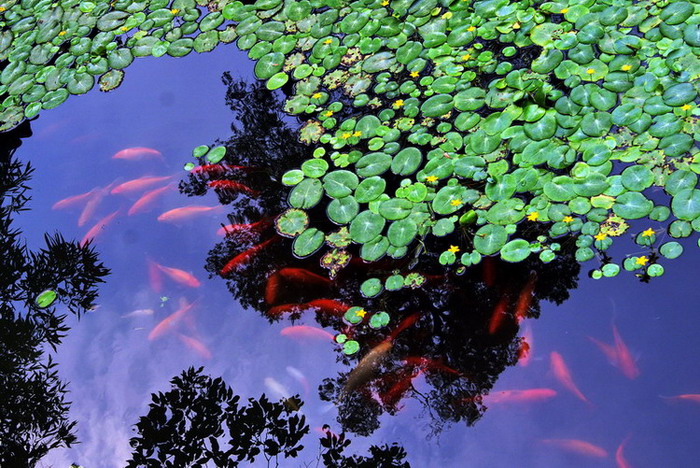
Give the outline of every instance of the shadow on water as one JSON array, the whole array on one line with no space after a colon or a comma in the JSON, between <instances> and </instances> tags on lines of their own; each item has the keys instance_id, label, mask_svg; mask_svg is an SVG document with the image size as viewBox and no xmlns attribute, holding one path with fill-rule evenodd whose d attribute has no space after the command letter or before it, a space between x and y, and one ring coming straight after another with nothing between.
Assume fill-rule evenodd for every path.
<instances>
[{"instance_id":1,"label":"shadow on water","mask_svg":"<svg viewBox=\"0 0 700 468\"><path fill-rule=\"evenodd\" d=\"M432 433L439 433L446 424L462 421L469 425L476 423L486 409L482 400L506 368L526 358L528 345L518 334L522 318L538 318L542 299L561 304L577 284L579 265L574 259L575 247L569 239L561 239L562 248L555 260L546 264L536 259L513 264L491 257L457 275L435 266L435 256L425 252L440 252L448 248L438 240L419 246L425 251L418 260L384 258L371 264L363 262L343 229L336 231L329 271L321 267L318 253L302 260L291 255L291 240L276 234L273 220L285 210L288 190L281 182L282 175L308 158L312 149L296 141L296 130L282 112L282 100L261 85L235 82L225 73L223 82L229 87L226 99L240 125L232 125L232 137L220 143L227 147L227 158L214 165L202 160L180 184L181 193L196 197L214 189L221 204L230 205L229 225L221 227L226 239L211 249L206 268L213 275L225 276L232 296L243 305L256 310L271 322L290 319L293 325L285 330L291 335L324 336L322 328L293 324L313 316L316 323L361 344L359 352L348 357L338 346L338 358L349 370L325 379L319 389L321 398L338 405L338 420L344 430L366 436L378 428L382 413L395 414L407 398L417 399L429 415ZM422 287L386 292L375 299L365 299L360 293L360 284L369 277L385 278L412 262L413 272L420 272L426 280ZM350 306L361 306L369 312L386 311L392 319L386 328L369 327L369 314L352 327L345 316ZM313 226L327 232L335 229L323 211L316 207L308 213ZM542 233L534 223L521 229L520 236L532 240ZM427 383L428 391L419 391L415 385L419 378ZM388 184L399 184L385 173Z\"/></svg>"}]
</instances>

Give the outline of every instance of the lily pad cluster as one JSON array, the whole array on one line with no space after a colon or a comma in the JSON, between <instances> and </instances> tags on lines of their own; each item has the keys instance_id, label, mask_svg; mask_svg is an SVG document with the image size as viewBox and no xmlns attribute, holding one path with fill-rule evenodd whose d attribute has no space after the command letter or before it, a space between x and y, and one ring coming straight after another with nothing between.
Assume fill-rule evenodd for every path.
<instances>
[{"instance_id":1,"label":"lily pad cluster","mask_svg":"<svg viewBox=\"0 0 700 468\"><path fill-rule=\"evenodd\" d=\"M5 0L0 3L0 62L6 62L0 75L0 132L14 127L24 119L34 117L43 109L51 109L61 104L71 95L83 94L92 89L97 83L102 91L109 91L121 85L125 69L138 57L167 55L175 57L185 56L192 51L209 52L220 43L231 43L236 37L235 30L223 24L225 20L217 3L202 0L121 0L112 2L95 0L65 0L61 1L39 0ZM210 8L209 13L202 9L205 5Z\"/></svg>"}]
</instances>

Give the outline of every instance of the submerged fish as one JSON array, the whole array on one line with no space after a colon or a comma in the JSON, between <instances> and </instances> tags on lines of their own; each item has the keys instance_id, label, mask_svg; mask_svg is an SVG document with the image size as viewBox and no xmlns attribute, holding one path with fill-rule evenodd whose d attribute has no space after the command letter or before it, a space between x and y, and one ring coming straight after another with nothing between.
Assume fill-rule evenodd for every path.
<instances>
[{"instance_id":1,"label":"submerged fish","mask_svg":"<svg viewBox=\"0 0 700 468\"><path fill-rule=\"evenodd\" d=\"M414 356L408 356L403 359L408 364L420 367L420 368L443 372L456 375L461 375L458 371L440 362L440 361L424 357Z\"/></svg>"},{"instance_id":2,"label":"submerged fish","mask_svg":"<svg viewBox=\"0 0 700 468\"><path fill-rule=\"evenodd\" d=\"M624 456L624 447L628 441L629 437L620 443L616 450L615 455L615 459L617 468L631 468L631 466Z\"/></svg>"},{"instance_id":3,"label":"submerged fish","mask_svg":"<svg viewBox=\"0 0 700 468\"><path fill-rule=\"evenodd\" d=\"M636 378L641 374L627 347L619 333L616 326L613 324L613 333L618 365L621 371L627 378L632 379Z\"/></svg>"},{"instance_id":4,"label":"submerged fish","mask_svg":"<svg viewBox=\"0 0 700 468\"><path fill-rule=\"evenodd\" d=\"M120 317L125 318L129 318L145 316L153 315L154 311L151 309L138 309L126 314L125 314Z\"/></svg>"},{"instance_id":5,"label":"submerged fish","mask_svg":"<svg viewBox=\"0 0 700 468\"><path fill-rule=\"evenodd\" d=\"M695 403L700 403L700 394L682 394L678 395L668 397L662 396L660 397L662 398L677 401L687 401Z\"/></svg>"},{"instance_id":6,"label":"submerged fish","mask_svg":"<svg viewBox=\"0 0 700 468\"><path fill-rule=\"evenodd\" d=\"M266 387L272 394L278 398L282 399L284 404L290 409L297 411L300 409L293 398L291 398L290 393L286 387L272 377L267 377L263 380Z\"/></svg>"},{"instance_id":7,"label":"submerged fish","mask_svg":"<svg viewBox=\"0 0 700 468\"><path fill-rule=\"evenodd\" d=\"M181 333L177 333L178 338L187 346L194 351L200 356L205 359L211 359L212 355L208 348L200 341L192 337L185 335Z\"/></svg>"},{"instance_id":8,"label":"submerged fish","mask_svg":"<svg viewBox=\"0 0 700 468\"><path fill-rule=\"evenodd\" d=\"M189 219L196 216L216 210L222 210L223 206L210 206L191 205L177 208L165 212L158 216L157 220L161 222L178 222Z\"/></svg>"},{"instance_id":9,"label":"submerged fish","mask_svg":"<svg viewBox=\"0 0 700 468\"><path fill-rule=\"evenodd\" d=\"M125 194L142 191L154 185L170 180L173 176L145 176L128 181L118 185L111 190L111 194Z\"/></svg>"},{"instance_id":10,"label":"submerged fish","mask_svg":"<svg viewBox=\"0 0 700 468\"><path fill-rule=\"evenodd\" d=\"M553 398L557 395L557 391L547 388L532 388L534 389L516 390L508 390L492 392L484 396L483 400L487 404L514 403L528 403L545 401Z\"/></svg>"},{"instance_id":11,"label":"submerged fish","mask_svg":"<svg viewBox=\"0 0 700 468\"><path fill-rule=\"evenodd\" d=\"M116 210L116 211L106 216L97 222L85 235L81 241L79 245L84 246L89 240L94 240L101 234L104 229L118 214L120 210Z\"/></svg>"},{"instance_id":12,"label":"submerged fish","mask_svg":"<svg viewBox=\"0 0 700 468\"><path fill-rule=\"evenodd\" d=\"M529 363L531 359L533 351L533 340L531 327L527 324L526 324L522 338L521 343L518 350L518 364L523 367L526 367Z\"/></svg>"},{"instance_id":13,"label":"submerged fish","mask_svg":"<svg viewBox=\"0 0 700 468\"><path fill-rule=\"evenodd\" d=\"M164 319L155 326L148 335L148 339L151 341L163 335L167 331L174 327L188 312L193 306L195 302L188 303L186 299L182 298L180 300L180 308L175 312Z\"/></svg>"},{"instance_id":14,"label":"submerged fish","mask_svg":"<svg viewBox=\"0 0 700 468\"><path fill-rule=\"evenodd\" d=\"M295 326L290 326L283 328L280 332L281 336L286 336L298 338L312 338L326 340L335 341L334 335L320 328L304 325L297 325Z\"/></svg>"},{"instance_id":15,"label":"submerged fish","mask_svg":"<svg viewBox=\"0 0 700 468\"><path fill-rule=\"evenodd\" d=\"M294 367L290 366L286 366L286 370L289 375L293 377L296 381L300 383L304 389L305 394L308 394L310 390L309 382L303 373L298 369Z\"/></svg>"},{"instance_id":16,"label":"submerged fish","mask_svg":"<svg viewBox=\"0 0 700 468\"><path fill-rule=\"evenodd\" d=\"M216 234L220 236L230 235L235 234L241 232L253 232L258 233L262 231L266 228L272 225L272 221L268 218L263 219L252 223L242 224L231 224L223 226L217 230Z\"/></svg>"},{"instance_id":17,"label":"submerged fish","mask_svg":"<svg viewBox=\"0 0 700 468\"><path fill-rule=\"evenodd\" d=\"M126 148L119 151L112 156L113 159L134 160L140 160L150 158L163 159L162 153L154 149L146 147L129 147L131 148Z\"/></svg>"},{"instance_id":18,"label":"submerged fish","mask_svg":"<svg viewBox=\"0 0 700 468\"><path fill-rule=\"evenodd\" d=\"M494 334L498 332L504 324L505 324L506 320L510 318L507 312L508 301L508 297L504 295L495 306L490 319L488 329L489 334Z\"/></svg>"},{"instance_id":19,"label":"submerged fish","mask_svg":"<svg viewBox=\"0 0 700 468\"><path fill-rule=\"evenodd\" d=\"M98 188L94 188L87 192L81 194L70 196L58 201L52 205L52 209L56 210L63 209L78 205L85 203L97 192Z\"/></svg>"},{"instance_id":20,"label":"submerged fish","mask_svg":"<svg viewBox=\"0 0 700 468\"><path fill-rule=\"evenodd\" d=\"M154 292L159 293L162 289L162 280L161 273L156 263L148 259L147 264L148 272L149 284L151 288Z\"/></svg>"},{"instance_id":21,"label":"submerged fish","mask_svg":"<svg viewBox=\"0 0 700 468\"><path fill-rule=\"evenodd\" d=\"M346 382L341 393L341 399L345 395L361 387L374 378L375 378L381 364L393 347L391 340L385 340L376 346L366 354L349 374Z\"/></svg>"},{"instance_id":22,"label":"submerged fish","mask_svg":"<svg viewBox=\"0 0 700 468\"><path fill-rule=\"evenodd\" d=\"M94 189L93 188L94 192L88 200L83 209L79 217L78 222L78 226L81 227L90 219L93 217L97 209L101 203L105 196L107 196L113 184L111 184L105 187Z\"/></svg>"},{"instance_id":23,"label":"submerged fish","mask_svg":"<svg viewBox=\"0 0 700 468\"><path fill-rule=\"evenodd\" d=\"M536 283L536 275L532 274L523 288L516 303L515 310L515 318L519 324L525 317L526 319L534 294L534 290Z\"/></svg>"},{"instance_id":24,"label":"submerged fish","mask_svg":"<svg viewBox=\"0 0 700 468\"><path fill-rule=\"evenodd\" d=\"M586 456L597 458L604 458L608 456L607 450L593 444L582 440L574 439L542 439L542 443L560 448L570 452L577 453Z\"/></svg>"},{"instance_id":25,"label":"submerged fish","mask_svg":"<svg viewBox=\"0 0 700 468\"><path fill-rule=\"evenodd\" d=\"M223 174L227 172L239 171L248 172L252 172L261 171L261 168L246 166L235 165L219 164L208 164L206 165L196 166L190 170L191 173L196 174L212 174L219 175Z\"/></svg>"},{"instance_id":26,"label":"submerged fish","mask_svg":"<svg viewBox=\"0 0 700 468\"><path fill-rule=\"evenodd\" d=\"M157 268L174 281L180 284L194 288L199 287L201 283L190 273L180 269L164 266L156 263Z\"/></svg>"},{"instance_id":27,"label":"submerged fish","mask_svg":"<svg viewBox=\"0 0 700 468\"><path fill-rule=\"evenodd\" d=\"M242 265L248 262L248 260L272 242L278 238L276 237L272 237L242 252L235 256L220 270L220 274L224 277Z\"/></svg>"},{"instance_id":28,"label":"submerged fish","mask_svg":"<svg viewBox=\"0 0 700 468\"><path fill-rule=\"evenodd\" d=\"M253 196L259 195L258 191L254 190L246 185L241 183L229 180L215 180L208 183L209 186L215 189L224 190L232 192L241 192Z\"/></svg>"},{"instance_id":29,"label":"submerged fish","mask_svg":"<svg viewBox=\"0 0 700 468\"><path fill-rule=\"evenodd\" d=\"M562 356L556 352L551 352L550 356L551 360L551 369L556 379L568 390L581 400L589 404L591 403L578 388L574 382L570 372L564 361Z\"/></svg>"},{"instance_id":30,"label":"submerged fish","mask_svg":"<svg viewBox=\"0 0 700 468\"><path fill-rule=\"evenodd\" d=\"M173 184L168 184L163 187L157 188L146 193L137 200L129 209L127 214L130 216L147 211L152 208L152 206L157 198L163 195L164 193L173 188Z\"/></svg>"}]
</instances>

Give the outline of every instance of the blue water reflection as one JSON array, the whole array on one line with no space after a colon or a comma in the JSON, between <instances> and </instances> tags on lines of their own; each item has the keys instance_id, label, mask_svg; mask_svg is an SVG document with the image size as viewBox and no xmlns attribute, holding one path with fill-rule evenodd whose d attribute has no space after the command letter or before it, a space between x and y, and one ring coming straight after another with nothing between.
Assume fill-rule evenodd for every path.
<instances>
[{"instance_id":1,"label":"blue water reflection","mask_svg":"<svg viewBox=\"0 0 700 468\"><path fill-rule=\"evenodd\" d=\"M51 206L62 198L144 176L186 175L181 166L190 161L192 147L228 137L232 113L225 107L221 74L226 70L250 79L252 67L243 54L226 46L214 52L180 59L137 60L129 69L124 83L116 92L75 97L58 108L44 113L33 125L34 136L25 141L17 155L35 164L31 208L17 219L31 246L40 246L42 232L56 230L80 240L95 222L120 209L120 213L95 239L102 260L113 272L100 292L99 307L78 322L68 322L72 329L56 354L62 378L70 382L71 416L78 421L79 446L50 453L43 466L67 466L73 461L92 468L122 466L130 453L128 440L133 434L132 426L145 412L152 392L167 390L169 380L188 366L205 366L210 375L223 377L242 397L300 393L305 402L303 410L312 429L328 423L338 432L334 406L319 399L316 388L323 379L349 369L336 363L334 344L317 339L296 340L280 334L286 323L272 324L233 301L222 279L209 277L203 266L211 247L222 239L215 232L226 220L224 211L212 211L175 224L160 222L155 218L164 211L191 204L217 206L215 195L188 199L173 189L157 199L151 211L131 216L126 212L140 195L106 195L90 220L78 228L79 208L52 211ZM539 401L493 403L475 426L454 425L435 438L426 439L428 419L417 402L410 399L396 416L381 416L381 427L369 438L355 437L352 448L361 452L374 443L397 442L406 447L413 467L509 466L552 467L625 466L615 451L626 440L622 455L631 467L694 466L700 453L697 403L662 397L700 393L700 367L696 358L700 323L695 316L700 290L691 286L700 256L690 245L685 256L669 263L666 275L644 285L631 276L595 281L582 276L579 286L562 306L544 304L540 319L525 322L532 332L532 356L527 366L515 365L501 374L493 392L542 388L556 390L556 396ZM587 337L612 345L614 323L642 374L634 380L627 378ZM195 303L189 320L178 323L175 330L197 340L212 356L170 333L149 341L147 337L153 327L177 310L181 298ZM191 288L165 278L160 294L149 285L148 260L193 273L202 285ZM586 405L556 380L549 365L552 351L562 355L578 388L592 404ZM125 148L142 146L159 150L166 159L114 160L111 155ZM316 459L317 444L307 437L302 458L281 464L294 467ZM567 439L586 441L605 450L605 454L589 449L563 446ZM428 388L419 377L415 384L419 390ZM310 388L298 376L290 367L304 375Z\"/></svg>"}]
</instances>

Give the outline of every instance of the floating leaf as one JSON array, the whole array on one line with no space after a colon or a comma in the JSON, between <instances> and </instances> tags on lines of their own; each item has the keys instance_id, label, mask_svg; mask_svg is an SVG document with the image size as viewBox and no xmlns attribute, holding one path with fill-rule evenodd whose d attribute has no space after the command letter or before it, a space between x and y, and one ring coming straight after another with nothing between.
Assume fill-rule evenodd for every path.
<instances>
[{"instance_id":1,"label":"floating leaf","mask_svg":"<svg viewBox=\"0 0 700 468\"><path fill-rule=\"evenodd\" d=\"M57 293L52 290L45 290L37 296L35 301L36 305L40 308L45 308L51 306L57 297Z\"/></svg>"}]
</instances>

